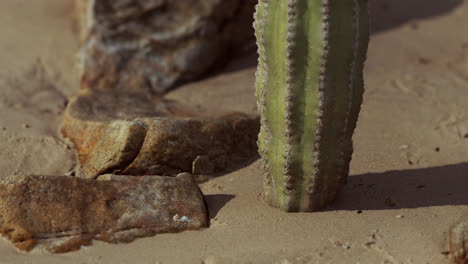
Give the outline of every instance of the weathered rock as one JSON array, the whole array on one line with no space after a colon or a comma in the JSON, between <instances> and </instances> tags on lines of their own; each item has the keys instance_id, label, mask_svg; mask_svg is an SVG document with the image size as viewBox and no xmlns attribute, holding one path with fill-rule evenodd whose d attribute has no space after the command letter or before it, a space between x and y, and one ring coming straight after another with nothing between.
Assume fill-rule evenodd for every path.
<instances>
[{"instance_id":1,"label":"weathered rock","mask_svg":"<svg viewBox=\"0 0 468 264\"><path fill-rule=\"evenodd\" d=\"M29 250L38 244L56 254L80 249L81 246L90 245L93 239L114 243L130 242L139 237L151 236L160 233L199 229L208 226L207 213L202 194L190 174L181 174L176 177L149 176L143 177L134 177L110 175L100 176L98 180L93 180L62 176L24 176L17 178L0 179L0 234L10 240L21 250Z\"/></svg>"},{"instance_id":2,"label":"weathered rock","mask_svg":"<svg viewBox=\"0 0 468 264\"><path fill-rule=\"evenodd\" d=\"M199 167L197 157L204 156L205 160L202 171L195 171L202 173L221 172L246 162L257 154L256 140L259 128L258 117L240 113L221 115L215 112L211 117L205 112L182 107L173 101L161 99L151 99L140 94L120 93L113 91L97 91L83 90L80 94L71 100L64 117L61 130L63 135L71 140L77 150L81 168L78 175L85 178L95 178L100 175L107 173L138 176L143 175L172 175L183 172L192 173L195 160L195 170Z\"/></svg>"},{"instance_id":3,"label":"weathered rock","mask_svg":"<svg viewBox=\"0 0 468 264\"><path fill-rule=\"evenodd\" d=\"M115 89L121 91L139 91L150 94L160 94L177 85L198 78L217 65L248 45L252 43L253 36L252 21L255 0L96 0L75 0L77 4L77 11L80 18L81 37L83 42L80 56L81 64L82 87L94 89Z\"/></svg>"},{"instance_id":4,"label":"weathered rock","mask_svg":"<svg viewBox=\"0 0 468 264\"><path fill-rule=\"evenodd\" d=\"M459 264L468 264L468 220L455 225L450 231L449 236L450 252L454 263Z\"/></svg>"},{"instance_id":5,"label":"weathered rock","mask_svg":"<svg viewBox=\"0 0 468 264\"><path fill-rule=\"evenodd\" d=\"M209 157L205 155L201 155L203 156L197 156L193 162L192 165L192 173L197 175L202 174L212 174L214 171L214 165L211 161Z\"/></svg>"}]
</instances>

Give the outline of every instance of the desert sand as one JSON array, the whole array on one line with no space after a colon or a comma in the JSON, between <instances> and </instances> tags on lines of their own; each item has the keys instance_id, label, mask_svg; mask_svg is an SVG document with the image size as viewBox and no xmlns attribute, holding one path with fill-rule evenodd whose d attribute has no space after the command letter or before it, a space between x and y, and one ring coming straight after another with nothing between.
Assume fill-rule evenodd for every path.
<instances>
[{"instance_id":1,"label":"desert sand","mask_svg":"<svg viewBox=\"0 0 468 264\"><path fill-rule=\"evenodd\" d=\"M447 237L449 226L468 217L468 33L468 2L461 0L376 0L372 2L373 30L366 69L366 90L364 103L354 139L355 149L348 184L333 205L321 212L288 214L266 205L262 197L262 170L258 160L231 173L214 178L200 185L210 211L211 227L205 230L161 235L137 240L133 243L115 245L98 242L77 252L55 255L38 250L22 253L5 240L0 240L0 263L279 263L283 264L296 263L449 263ZM75 164L74 151L59 138L58 127L69 97L78 91L79 85L75 65L79 39L73 17L72 0L1 0L0 8L0 177L18 174L66 175L73 171ZM231 110L255 111L254 84L255 56L247 56L227 67L222 74L181 88L170 96L189 98L190 104L204 104L203 98L209 93L219 98L208 103L213 110L224 106Z\"/></svg>"}]
</instances>

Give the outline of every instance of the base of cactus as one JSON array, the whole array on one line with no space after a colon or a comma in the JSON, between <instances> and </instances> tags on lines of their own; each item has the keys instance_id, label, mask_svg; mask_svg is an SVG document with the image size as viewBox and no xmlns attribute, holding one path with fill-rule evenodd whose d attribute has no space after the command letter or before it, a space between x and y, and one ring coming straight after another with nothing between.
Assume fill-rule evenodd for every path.
<instances>
[{"instance_id":1,"label":"base of cactus","mask_svg":"<svg viewBox=\"0 0 468 264\"><path fill-rule=\"evenodd\" d=\"M265 193L269 204L289 212L300 211L306 212L319 210L334 201L336 195L346 182L353 150L352 137L360 110L364 89L363 70L369 39L367 0L346 0L340 1L316 0L271 1L260 0L257 6L255 27L258 47L259 59L256 80L258 107L261 117L261 127L258 144L260 153L264 162L265 178Z\"/></svg>"}]
</instances>

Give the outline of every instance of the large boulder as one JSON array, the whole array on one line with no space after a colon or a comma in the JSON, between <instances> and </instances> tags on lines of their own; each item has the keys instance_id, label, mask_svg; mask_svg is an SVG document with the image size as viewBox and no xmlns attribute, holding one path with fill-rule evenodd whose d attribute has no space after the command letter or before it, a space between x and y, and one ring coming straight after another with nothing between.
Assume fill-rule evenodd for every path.
<instances>
[{"instance_id":1,"label":"large boulder","mask_svg":"<svg viewBox=\"0 0 468 264\"><path fill-rule=\"evenodd\" d=\"M80 164L79 177L93 178L106 173L130 175L173 175L183 172L202 174L210 174L228 170L244 163L257 154L256 142L259 126L256 111L249 105L247 109L235 107L242 98L254 98L253 73L248 73L252 85L236 85L246 74L227 74L199 85L186 85L168 93L168 89L185 82L198 78L221 61L241 50L253 38L252 19L255 0L75 0L80 23L82 44L81 57L82 90L69 102L61 128L62 135L72 142L77 151ZM206 107L214 102L219 102L215 107Z\"/></svg>"},{"instance_id":2,"label":"large boulder","mask_svg":"<svg viewBox=\"0 0 468 264\"><path fill-rule=\"evenodd\" d=\"M92 0L76 0L81 29L82 49L80 54L82 83L84 88L99 89L113 89L129 91L139 91L150 94L161 94L179 84L199 78L224 61L240 52L247 46L252 43L253 37L252 23L255 0Z\"/></svg>"}]
</instances>

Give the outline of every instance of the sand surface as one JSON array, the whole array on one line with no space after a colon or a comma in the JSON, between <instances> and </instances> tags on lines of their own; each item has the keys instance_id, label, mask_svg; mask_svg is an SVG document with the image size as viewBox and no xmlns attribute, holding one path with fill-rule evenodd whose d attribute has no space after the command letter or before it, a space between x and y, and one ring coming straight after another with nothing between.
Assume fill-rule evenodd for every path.
<instances>
[{"instance_id":1,"label":"sand surface","mask_svg":"<svg viewBox=\"0 0 468 264\"><path fill-rule=\"evenodd\" d=\"M372 3L374 22L366 74L367 91L355 137L355 149L349 182L335 204L323 212L313 213L287 214L266 205L262 198L262 172L258 161L232 173L215 178L201 185L210 210L211 227L204 231L162 235L138 240L130 244L112 245L99 242L78 252L61 255L53 255L39 251L21 253L5 240L0 240L0 263L279 263L283 264L296 263L449 263L448 257L441 253L447 250L446 234L450 225L468 216L468 33L468 0L379 0ZM57 129L68 98L79 89L74 66L78 42L77 32L73 23L72 0L0 0L0 177L18 173L54 175L64 175L74 169L74 153L58 137ZM233 95L232 100L216 101L213 106L229 104L229 109L255 109L253 87L255 60L248 57L230 66L225 74L193 85L204 91L212 89L222 95ZM191 103L204 103L199 93L191 97Z\"/></svg>"}]
</instances>

